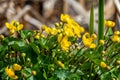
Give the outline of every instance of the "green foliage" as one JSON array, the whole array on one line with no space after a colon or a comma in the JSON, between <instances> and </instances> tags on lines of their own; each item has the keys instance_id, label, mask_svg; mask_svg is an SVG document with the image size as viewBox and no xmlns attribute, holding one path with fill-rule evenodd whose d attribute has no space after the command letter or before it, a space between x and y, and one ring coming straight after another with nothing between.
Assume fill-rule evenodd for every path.
<instances>
[{"instance_id":1,"label":"green foliage","mask_svg":"<svg viewBox=\"0 0 120 80\"><path fill-rule=\"evenodd\" d=\"M101 43L95 41L95 33L94 35L94 39L92 35L94 33L93 28L94 30L94 14L93 7L92 5L91 11L90 26L90 30L87 36L79 34L82 32L84 32L83 28L79 26L76 22L67 15L62 14L61 22L59 23L58 24L57 28L51 28L44 26L41 32L40 31L24 30L14 30L17 31L17 38L12 35L8 36L4 38L0 36L0 79L3 80L12 80L17 76L19 80L39 80L37 79L44 80L107 80L120 79L120 48L120 32L113 32L111 28L110 28L106 31L106 35L103 35L104 20L103 11L103 1L105 0L99 0L99 25L98 40L104 39L105 42L101 44ZM78 44L78 38L82 38L82 41L81 40ZM94 45L95 46L91 48L91 44L92 46ZM14 64L18 64L15 67ZM99 43L97 46L95 44ZM83 39L84 36L85 39ZM84 44L87 43L86 45Z\"/></svg>"}]
</instances>

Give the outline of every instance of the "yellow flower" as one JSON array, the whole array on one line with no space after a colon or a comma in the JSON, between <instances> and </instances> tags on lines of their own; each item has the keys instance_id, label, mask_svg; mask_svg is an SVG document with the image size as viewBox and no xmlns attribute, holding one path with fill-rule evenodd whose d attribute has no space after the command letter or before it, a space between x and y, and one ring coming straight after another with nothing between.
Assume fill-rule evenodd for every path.
<instances>
[{"instance_id":1,"label":"yellow flower","mask_svg":"<svg viewBox=\"0 0 120 80\"><path fill-rule=\"evenodd\" d=\"M67 14L61 14L60 19L62 22L69 22L70 20L70 16Z\"/></svg>"},{"instance_id":2,"label":"yellow flower","mask_svg":"<svg viewBox=\"0 0 120 80\"><path fill-rule=\"evenodd\" d=\"M104 40L100 40L100 42L98 42L102 45L104 45Z\"/></svg>"},{"instance_id":3,"label":"yellow flower","mask_svg":"<svg viewBox=\"0 0 120 80\"><path fill-rule=\"evenodd\" d=\"M18 76L16 76L13 69L11 68L6 67L5 69L5 73L11 78L14 79L18 79Z\"/></svg>"},{"instance_id":4,"label":"yellow flower","mask_svg":"<svg viewBox=\"0 0 120 80\"><path fill-rule=\"evenodd\" d=\"M64 26L64 33L66 36L73 37L74 36L74 33L72 27L69 26L69 25ZM69 26L69 27L68 26Z\"/></svg>"},{"instance_id":5,"label":"yellow flower","mask_svg":"<svg viewBox=\"0 0 120 80\"><path fill-rule=\"evenodd\" d=\"M17 64L13 64L13 70L18 71L20 71L22 67L21 66Z\"/></svg>"},{"instance_id":6,"label":"yellow flower","mask_svg":"<svg viewBox=\"0 0 120 80\"><path fill-rule=\"evenodd\" d=\"M61 46L63 50L67 51L68 49L69 51L69 48L71 44L71 43L72 42L68 41L68 37L66 36L65 35L60 43Z\"/></svg>"},{"instance_id":7,"label":"yellow flower","mask_svg":"<svg viewBox=\"0 0 120 80\"><path fill-rule=\"evenodd\" d=\"M42 30L46 30L44 31L48 34L50 34L51 30L51 28L44 25L42 26Z\"/></svg>"},{"instance_id":8,"label":"yellow flower","mask_svg":"<svg viewBox=\"0 0 120 80\"><path fill-rule=\"evenodd\" d=\"M90 48L92 49L96 48L96 44L92 43L91 45L90 43Z\"/></svg>"},{"instance_id":9,"label":"yellow flower","mask_svg":"<svg viewBox=\"0 0 120 80\"><path fill-rule=\"evenodd\" d=\"M101 62L100 65L102 68L106 68L107 66L105 62Z\"/></svg>"},{"instance_id":10,"label":"yellow flower","mask_svg":"<svg viewBox=\"0 0 120 80\"><path fill-rule=\"evenodd\" d=\"M92 34L91 37L94 41L95 40L97 39L97 35L96 34Z\"/></svg>"},{"instance_id":11,"label":"yellow flower","mask_svg":"<svg viewBox=\"0 0 120 80\"><path fill-rule=\"evenodd\" d=\"M111 38L112 41L115 42L120 42L120 37L117 35L113 35Z\"/></svg>"},{"instance_id":12,"label":"yellow flower","mask_svg":"<svg viewBox=\"0 0 120 80\"><path fill-rule=\"evenodd\" d=\"M11 34L14 34L16 30L17 31L24 29L23 28L23 24L20 24L20 23L16 21L12 21L11 23L6 22L5 24L8 29L9 29Z\"/></svg>"},{"instance_id":13,"label":"yellow flower","mask_svg":"<svg viewBox=\"0 0 120 80\"><path fill-rule=\"evenodd\" d=\"M62 37L62 33L58 35L57 41L60 42L63 36Z\"/></svg>"},{"instance_id":14,"label":"yellow flower","mask_svg":"<svg viewBox=\"0 0 120 80\"><path fill-rule=\"evenodd\" d=\"M61 61L57 61L57 64L62 68L66 67L64 65Z\"/></svg>"},{"instance_id":15,"label":"yellow flower","mask_svg":"<svg viewBox=\"0 0 120 80\"><path fill-rule=\"evenodd\" d=\"M104 23L106 27L110 27L111 28L115 26L115 22L107 20L106 19Z\"/></svg>"},{"instance_id":16,"label":"yellow flower","mask_svg":"<svg viewBox=\"0 0 120 80\"><path fill-rule=\"evenodd\" d=\"M40 33L38 33L35 35L35 39L39 39L40 37Z\"/></svg>"},{"instance_id":17,"label":"yellow flower","mask_svg":"<svg viewBox=\"0 0 120 80\"><path fill-rule=\"evenodd\" d=\"M120 31L116 31L115 30L114 35L120 35Z\"/></svg>"},{"instance_id":18,"label":"yellow flower","mask_svg":"<svg viewBox=\"0 0 120 80\"><path fill-rule=\"evenodd\" d=\"M59 31L55 28L51 28L51 33L52 35L56 35L58 32Z\"/></svg>"},{"instance_id":19,"label":"yellow flower","mask_svg":"<svg viewBox=\"0 0 120 80\"><path fill-rule=\"evenodd\" d=\"M93 40L93 36L89 36L91 35L89 33L85 33L82 38L83 44L87 47L92 48L96 48L96 45L93 43L95 38Z\"/></svg>"}]
</instances>

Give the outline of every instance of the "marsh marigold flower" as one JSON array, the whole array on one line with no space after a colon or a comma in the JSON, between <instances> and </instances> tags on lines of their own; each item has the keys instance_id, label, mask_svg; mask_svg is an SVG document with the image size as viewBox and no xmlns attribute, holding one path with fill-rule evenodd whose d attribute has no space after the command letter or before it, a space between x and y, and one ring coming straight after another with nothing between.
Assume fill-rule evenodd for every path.
<instances>
[{"instance_id":1,"label":"marsh marigold flower","mask_svg":"<svg viewBox=\"0 0 120 80\"><path fill-rule=\"evenodd\" d=\"M68 49L69 51L69 48L71 44L71 43L72 42L68 41L68 37L66 36L64 36L60 43L61 46L63 50L67 51Z\"/></svg>"},{"instance_id":2,"label":"marsh marigold flower","mask_svg":"<svg viewBox=\"0 0 120 80\"><path fill-rule=\"evenodd\" d=\"M22 67L18 64L13 64L13 70L18 71L20 71Z\"/></svg>"},{"instance_id":3,"label":"marsh marigold flower","mask_svg":"<svg viewBox=\"0 0 120 80\"><path fill-rule=\"evenodd\" d=\"M6 22L5 24L8 29L9 29L11 34L14 34L16 30L17 31L24 29L23 28L23 24L21 24L18 22L13 20L11 23Z\"/></svg>"},{"instance_id":4,"label":"marsh marigold flower","mask_svg":"<svg viewBox=\"0 0 120 80\"><path fill-rule=\"evenodd\" d=\"M60 19L62 22L69 22L70 20L70 16L67 14L61 14Z\"/></svg>"},{"instance_id":5,"label":"marsh marigold flower","mask_svg":"<svg viewBox=\"0 0 120 80\"><path fill-rule=\"evenodd\" d=\"M106 27L110 27L111 28L115 26L115 22L109 20L105 20L104 23Z\"/></svg>"},{"instance_id":6,"label":"marsh marigold flower","mask_svg":"<svg viewBox=\"0 0 120 80\"><path fill-rule=\"evenodd\" d=\"M107 66L105 62L101 62L100 65L102 68L106 68Z\"/></svg>"},{"instance_id":7,"label":"marsh marigold flower","mask_svg":"<svg viewBox=\"0 0 120 80\"><path fill-rule=\"evenodd\" d=\"M5 69L5 73L11 78L14 79L18 79L18 76L16 76L14 70L11 68L6 67Z\"/></svg>"},{"instance_id":8,"label":"marsh marigold flower","mask_svg":"<svg viewBox=\"0 0 120 80\"><path fill-rule=\"evenodd\" d=\"M92 34L90 37L90 34L89 33L85 33L82 38L83 44L87 47L92 48L96 48L96 44L94 43L92 42L94 42L94 38L92 36L91 38ZM95 35L95 34L94 33L94 35Z\"/></svg>"},{"instance_id":9,"label":"marsh marigold flower","mask_svg":"<svg viewBox=\"0 0 120 80\"><path fill-rule=\"evenodd\" d=\"M120 42L120 32L119 31L115 31L113 36L111 38L112 41L115 42Z\"/></svg>"}]
</instances>

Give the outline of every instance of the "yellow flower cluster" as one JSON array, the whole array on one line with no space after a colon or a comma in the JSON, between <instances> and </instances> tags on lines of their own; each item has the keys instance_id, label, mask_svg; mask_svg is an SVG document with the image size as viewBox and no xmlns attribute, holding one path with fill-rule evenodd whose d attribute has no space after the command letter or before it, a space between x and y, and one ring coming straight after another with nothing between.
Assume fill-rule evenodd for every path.
<instances>
[{"instance_id":1,"label":"yellow flower cluster","mask_svg":"<svg viewBox=\"0 0 120 80\"><path fill-rule=\"evenodd\" d=\"M57 30L56 28L51 28L46 26L42 26L42 29L45 30L46 33L48 34L57 35L58 33L58 42L63 50L67 51L68 49L69 51L69 48L71 44L71 43L68 39L70 38L68 37L80 38L81 37L81 33L85 32L84 31L84 28L82 27L75 21L71 18L70 17L68 14L61 14L61 22L60 23L56 23L55 26L57 26Z\"/></svg>"},{"instance_id":2,"label":"yellow flower cluster","mask_svg":"<svg viewBox=\"0 0 120 80\"><path fill-rule=\"evenodd\" d=\"M48 34L56 35L59 31L59 30L55 28L51 28L44 25L43 24L42 29L46 31L47 35Z\"/></svg>"},{"instance_id":3,"label":"yellow flower cluster","mask_svg":"<svg viewBox=\"0 0 120 80\"><path fill-rule=\"evenodd\" d=\"M120 31L115 31L113 36L111 38L112 41L115 42L120 42Z\"/></svg>"},{"instance_id":4,"label":"yellow flower cluster","mask_svg":"<svg viewBox=\"0 0 120 80\"><path fill-rule=\"evenodd\" d=\"M5 68L5 72L10 78L14 79L18 79L18 76L15 75L15 71L20 71L22 67L21 66L17 64L13 64L12 68L8 68L8 67Z\"/></svg>"},{"instance_id":5,"label":"yellow flower cluster","mask_svg":"<svg viewBox=\"0 0 120 80\"><path fill-rule=\"evenodd\" d=\"M13 20L11 23L6 22L5 24L8 29L9 29L11 34L14 34L16 30L17 31L24 29L23 28L23 24L21 24L18 22Z\"/></svg>"},{"instance_id":6,"label":"yellow flower cluster","mask_svg":"<svg viewBox=\"0 0 120 80\"><path fill-rule=\"evenodd\" d=\"M92 48L96 48L96 43L95 45L94 40L98 37L94 34L91 35L91 37L89 33L85 33L82 38L83 44L87 47Z\"/></svg>"},{"instance_id":7,"label":"yellow flower cluster","mask_svg":"<svg viewBox=\"0 0 120 80\"><path fill-rule=\"evenodd\" d=\"M69 37L73 37L80 38L81 37L81 33L85 32L84 31L84 28L82 27L75 21L71 18L70 17L68 14L61 14L61 18L60 18L63 23L64 27L63 25L63 30L61 30L60 34L58 36L58 41L60 44L63 50L68 50L70 45L71 45L71 42L69 41L68 40Z\"/></svg>"},{"instance_id":8,"label":"yellow flower cluster","mask_svg":"<svg viewBox=\"0 0 120 80\"><path fill-rule=\"evenodd\" d=\"M105 20L104 23L106 27L110 27L111 28L115 26L115 22L109 20Z\"/></svg>"},{"instance_id":9,"label":"yellow flower cluster","mask_svg":"<svg viewBox=\"0 0 120 80\"><path fill-rule=\"evenodd\" d=\"M82 27L77 23L76 22L76 21L72 20L74 19L71 19L69 15L65 14L61 14L61 21L63 22L67 22L65 23L64 24L63 31L64 35L66 35L70 37L75 37L73 36L81 37L81 33L85 32L84 31L84 28Z\"/></svg>"}]
</instances>

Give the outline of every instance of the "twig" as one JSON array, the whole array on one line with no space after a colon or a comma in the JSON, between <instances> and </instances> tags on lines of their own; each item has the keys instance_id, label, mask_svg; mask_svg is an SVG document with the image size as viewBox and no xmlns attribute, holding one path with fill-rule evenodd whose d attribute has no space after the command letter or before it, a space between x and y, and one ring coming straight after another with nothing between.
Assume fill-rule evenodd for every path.
<instances>
[{"instance_id":1,"label":"twig","mask_svg":"<svg viewBox=\"0 0 120 80\"><path fill-rule=\"evenodd\" d=\"M36 19L26 14L24 17L25 20L36 27L41 30L42 23Z\"/></svg>"},{"instance_id":2,"label":"twig","mask_svg":"<svg viewBox=\"0 0 120 80\"><path fill-rule=\"evenodd\" d=\"M120 4L119 0L114 0L114 3L120 15Z\"/></svg>"}]
</instances>

